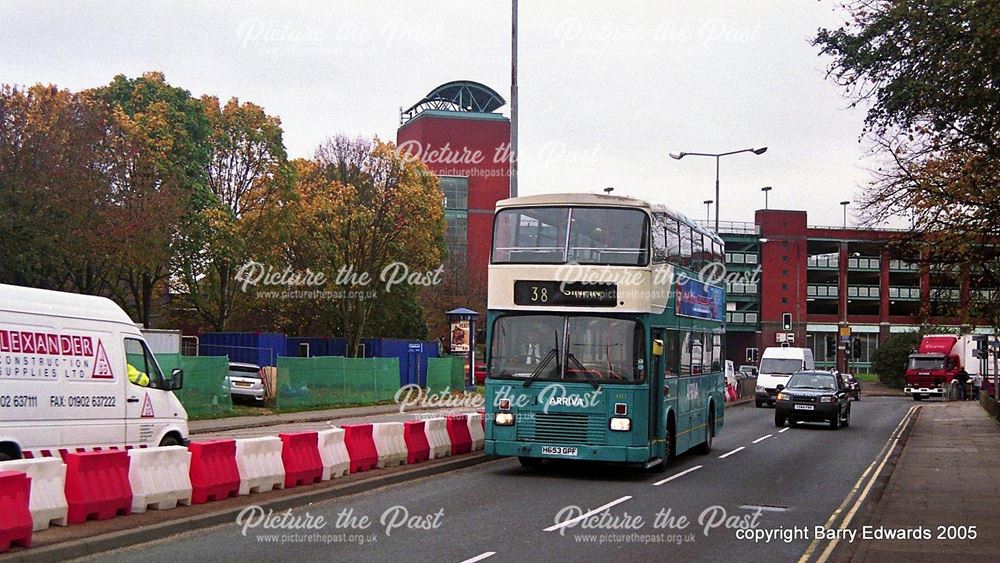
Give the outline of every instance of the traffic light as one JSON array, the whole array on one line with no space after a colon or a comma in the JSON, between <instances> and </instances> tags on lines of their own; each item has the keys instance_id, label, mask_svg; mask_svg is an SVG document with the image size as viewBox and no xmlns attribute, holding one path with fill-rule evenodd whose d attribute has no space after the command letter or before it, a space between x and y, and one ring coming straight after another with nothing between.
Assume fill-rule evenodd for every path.
<instances>
[{"instance_id":1,"label":"traffic light","mask_svg":"<svg viewBox=\"0 0 1000 563\"><path fill-rule=\"evenodd\" d=\"M860 338L855 338L852 342L852 349L853 347L852 353L853 359L857 360L861 358L862 354L862 344Z\"/></svg>"},{"instance_id":2,"label":"traffic light","mask_svg":"<svg viewBox=\"0 0 1000 563\"><path fill-rule=\"evenodd\" d=\"M782 329L785 331L792 331L792 317L791 313L782 313Z\"/></svg>"}]
</instances>

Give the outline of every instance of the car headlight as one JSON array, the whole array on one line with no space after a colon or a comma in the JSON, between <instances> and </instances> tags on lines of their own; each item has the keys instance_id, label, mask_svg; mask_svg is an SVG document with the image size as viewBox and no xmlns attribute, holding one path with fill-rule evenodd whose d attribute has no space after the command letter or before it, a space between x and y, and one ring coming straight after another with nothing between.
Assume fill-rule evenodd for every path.
<instances>
[{"instance_id":1,"label":"car headlight","mask_svg":"<svg viewBox=\"0 0 1000 563\"><path fill-rule=\"evenodd\" d=\"M835 398L836 397L830 396L823 396L821 397L820 398L820 402L823 403L830 403L834 402Z\"/></svg>"},{"instance_id":2,"label":"car headlight","mask_svg":"<svg viewBox=\"0 0 1000 563\"><path fill-rule=\"evenodd\" d=\"M777 400L791 400L792 397L788 394L783 392L779 392L777 396Z\"/></svg>"},{"instance_id":3,"label":"car headlight","mask_svg":"<svg viewBox=\"0 0 1000 563\"><path fill-rule=\"evenodd\" d=\"M623 432L630 431L631 427L631 422L629 418L614 417L610 419L610 429L613 431L618 431Z\"/></svg>"},{"instance_id":4,"label":"car headlight","mask_svg":"<svg viewBox=\"0 0 1000 563\"><path fill-rule=\"evenodd\" d=\"M496 413L494 420L494 424L498 426L512 426L514 423L514 415L511 413Z\"/></svg>"},{"instance_id":5,"label":"car headlight","mask_svg":"<svg viewBox=\"0 0 1000 563\"><path fill-rule=\"evenodd\" d=\"M762 386L758 385L756 388L756 391L761 393L765 393L766 391L766 389Z\"/></svg>"}]
</instances>

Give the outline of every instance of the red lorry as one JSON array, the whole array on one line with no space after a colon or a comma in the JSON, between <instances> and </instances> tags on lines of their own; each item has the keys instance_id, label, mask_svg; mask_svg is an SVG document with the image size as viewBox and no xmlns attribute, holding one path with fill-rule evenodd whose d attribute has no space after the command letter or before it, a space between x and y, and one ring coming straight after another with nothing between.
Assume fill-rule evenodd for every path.
<instances>
[{"instance_id":1,"label":"red lorry","mask_svg":"<svg viewBox=\"0 0 1000 563\"><path fill-rule=\"evenodd\" d=\"M975 383L979 383L980 361L974 355L977 345L973 335L927 335L922 338L917 351L909 356L909 361L905 375L906 381L905 392L918 401L926 397L937 396L943 397L946 387L960 370L965 369Z\"/></svg>"}]
</instances>

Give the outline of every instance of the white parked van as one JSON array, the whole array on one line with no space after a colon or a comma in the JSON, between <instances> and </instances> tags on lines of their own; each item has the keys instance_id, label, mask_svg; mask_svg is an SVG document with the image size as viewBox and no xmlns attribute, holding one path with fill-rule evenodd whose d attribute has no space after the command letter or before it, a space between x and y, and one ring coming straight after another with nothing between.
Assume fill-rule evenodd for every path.
<instances>
[{"instance_id":1,"label":"white parked van","mask_svg":"<svg viewBox=\"0 0 1000 563\"><path fill-rule=\"evenodd\" d=\"M0 285L0 460L60 455L60 450L70 451L185 444L188 436L187 413L172 391L181 388L183 375L179 369L165 377L135 324L119 306L105 298L5 285Z\"/></svg>"},{"instance_id":2,"label":"white parked van","mask_svg":"<svg viewBox=\"0 0 1000 563\"><path fill-rule=\"evenodd\" d=\"M777 392L777 386L786 384L791 374L801 370L811 370L815 369L813 354L811 348L779 347L768 347L762 354L758 371L755 404L759 408L766 404L773 405L775 401Z\"/></svg>"}]
</instances>

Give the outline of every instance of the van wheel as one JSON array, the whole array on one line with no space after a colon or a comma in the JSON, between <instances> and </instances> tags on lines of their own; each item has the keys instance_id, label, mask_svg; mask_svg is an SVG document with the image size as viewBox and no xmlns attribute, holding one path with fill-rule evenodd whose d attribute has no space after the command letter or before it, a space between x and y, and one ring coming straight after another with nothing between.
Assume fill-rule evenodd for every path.
<instances>
[{"instance_id":1,"label":"van wheel","mask_svg":"<svg viewBox=\"0 0 1000 563\"><path fill-rule=\"evenodd\" d=\"M178 446L182 445L181 441L175 436L171 434L164 437L161 441L159 445L160 447L167 446Z\"/></svg>"}]
</instances>

